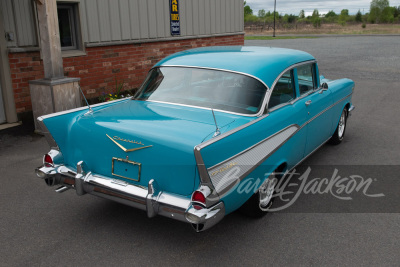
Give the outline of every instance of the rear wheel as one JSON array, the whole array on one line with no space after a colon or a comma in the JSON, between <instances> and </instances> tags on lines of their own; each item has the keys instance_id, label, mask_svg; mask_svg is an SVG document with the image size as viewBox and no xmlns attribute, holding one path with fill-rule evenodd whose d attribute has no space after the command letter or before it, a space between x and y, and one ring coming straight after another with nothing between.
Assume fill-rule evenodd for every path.
<instances>
[{"instance_id":1,"label":"rear wheel","mask_svg":"<svg viewBox=\"0 0 400 267\"><path fill-rule=\"evenodd\" d=\"M275 173L272 173L268 179L263 183L256 193L251 196L251 197L240 209L241 212L249 216L258 218L263 216L267 214L272 205L274 201L274 196L276 188L277 182Z\"/></svg>"},{"instance_id":2,"label":"rear wheel","mask_svg":"<svg viewBox=\"0 0 400 267\"><path fill-rule=\"evenodd\" d=\"M336 129L329 142L334 145L337 145L341 143L344 138L347 122L347 108L344 108L341 114L338 125Z\"/></svg>"}]
</instances>

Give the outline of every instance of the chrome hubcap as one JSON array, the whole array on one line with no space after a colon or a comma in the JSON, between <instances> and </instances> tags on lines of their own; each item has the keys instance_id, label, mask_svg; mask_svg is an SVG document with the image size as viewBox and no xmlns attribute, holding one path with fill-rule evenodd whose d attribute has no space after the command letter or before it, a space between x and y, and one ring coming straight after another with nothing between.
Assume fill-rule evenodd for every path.
<instances>
[{"instance_id":1,"label":"chrome hubcap","mask_svg":"<svg viewBox=\"0 0 400 267\"><path fill-rule=\"evenodd\" d=\"M345 132L346 116L345 111L343 111L340 118L338 129L338 136L340 139L343 138L344 130Z\"/></svg>"},{"instance_id":2,"label":"chrome hubcap","mask_svg":"<svg viewBox=\"0 0 400 267\"><path fill-rule=\"evenodd\" d=\"M272 204L272 198L275 190L276 180L274 176L275 175L271 175L262 185L259 189L259 206L261 210L268 210Z\"/></svg>"}]
</instances>

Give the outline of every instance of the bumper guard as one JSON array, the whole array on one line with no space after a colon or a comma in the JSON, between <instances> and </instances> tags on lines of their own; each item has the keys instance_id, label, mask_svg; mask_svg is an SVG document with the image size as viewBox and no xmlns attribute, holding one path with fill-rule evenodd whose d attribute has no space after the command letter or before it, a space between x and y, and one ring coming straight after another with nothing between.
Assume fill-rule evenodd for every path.
<instances>
[{"instance_id":1,"label":"bumper guard","mask_svg":"<svg viewBox=\"0 0 400 267\"><path fill-rule=\"evenodd\" d=\"M84 173L85 165L81 160L77 165L77 170L76 172L62 165L56 165L51 167L43 166L36 168L35 172L38 177L44 179L49 186L62 185L55 191L60 193L72 189L76 190L77 195L81 196L87 193L93 195L108 199L136 208L146 211L149 218L160 215L191 224L197 232L203 231L211 227L220 221L225 216L225 208L223 202L219 202L211 207L198 210L191 206L191 199L177 195L161 191L154 179L150 180L147 188L140 186L131 184L124 181L95 174L91 172Z\"/></svg>"}]
</instances>

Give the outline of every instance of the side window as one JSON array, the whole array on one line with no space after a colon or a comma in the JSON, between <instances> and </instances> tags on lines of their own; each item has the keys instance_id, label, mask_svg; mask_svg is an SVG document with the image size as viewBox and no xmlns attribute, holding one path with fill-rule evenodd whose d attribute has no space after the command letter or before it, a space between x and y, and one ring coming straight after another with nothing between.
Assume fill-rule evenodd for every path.
<instances>
[{"instance_id":1,"label":"side window","mask_svg":"<svg viewBox=\"0 0 400 267\"><path fill-rule=\"evenodd\" d=\"M304 65L297 68L298 77L298 81L300 94L301 95L305 94L315 89L314 69L314 64L306 64L308 65Z\"/></svg>"},{"instance_id":2,"label":"side window","mask_svg":"<svg viewBox=\"0 0 400 267\"><path fill-rule=\"evenodd\" d=\"M279 79L274 88L272 92L268 106L268 108L272 108L278 105L283 104L289 102L295 98L295 90L293 80L293 75L291 70L283 74L283 76Z\"/></svg>"}]
</instances>

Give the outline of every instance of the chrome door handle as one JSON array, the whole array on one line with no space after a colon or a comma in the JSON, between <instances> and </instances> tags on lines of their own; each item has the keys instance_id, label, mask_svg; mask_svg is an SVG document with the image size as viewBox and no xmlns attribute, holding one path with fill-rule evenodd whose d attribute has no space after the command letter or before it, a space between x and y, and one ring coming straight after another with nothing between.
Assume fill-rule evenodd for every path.
<instances>
[{"instance_id":1,"label":"chrome door handle","mask_svg":"<svg viewBox=\"0 0 400 267\"><path fill-rule=\"evenodd\" d=\"M313 102L310 100L309 100L305 102L305 105L308 106Z\"/></svg>"}]
</instances>

